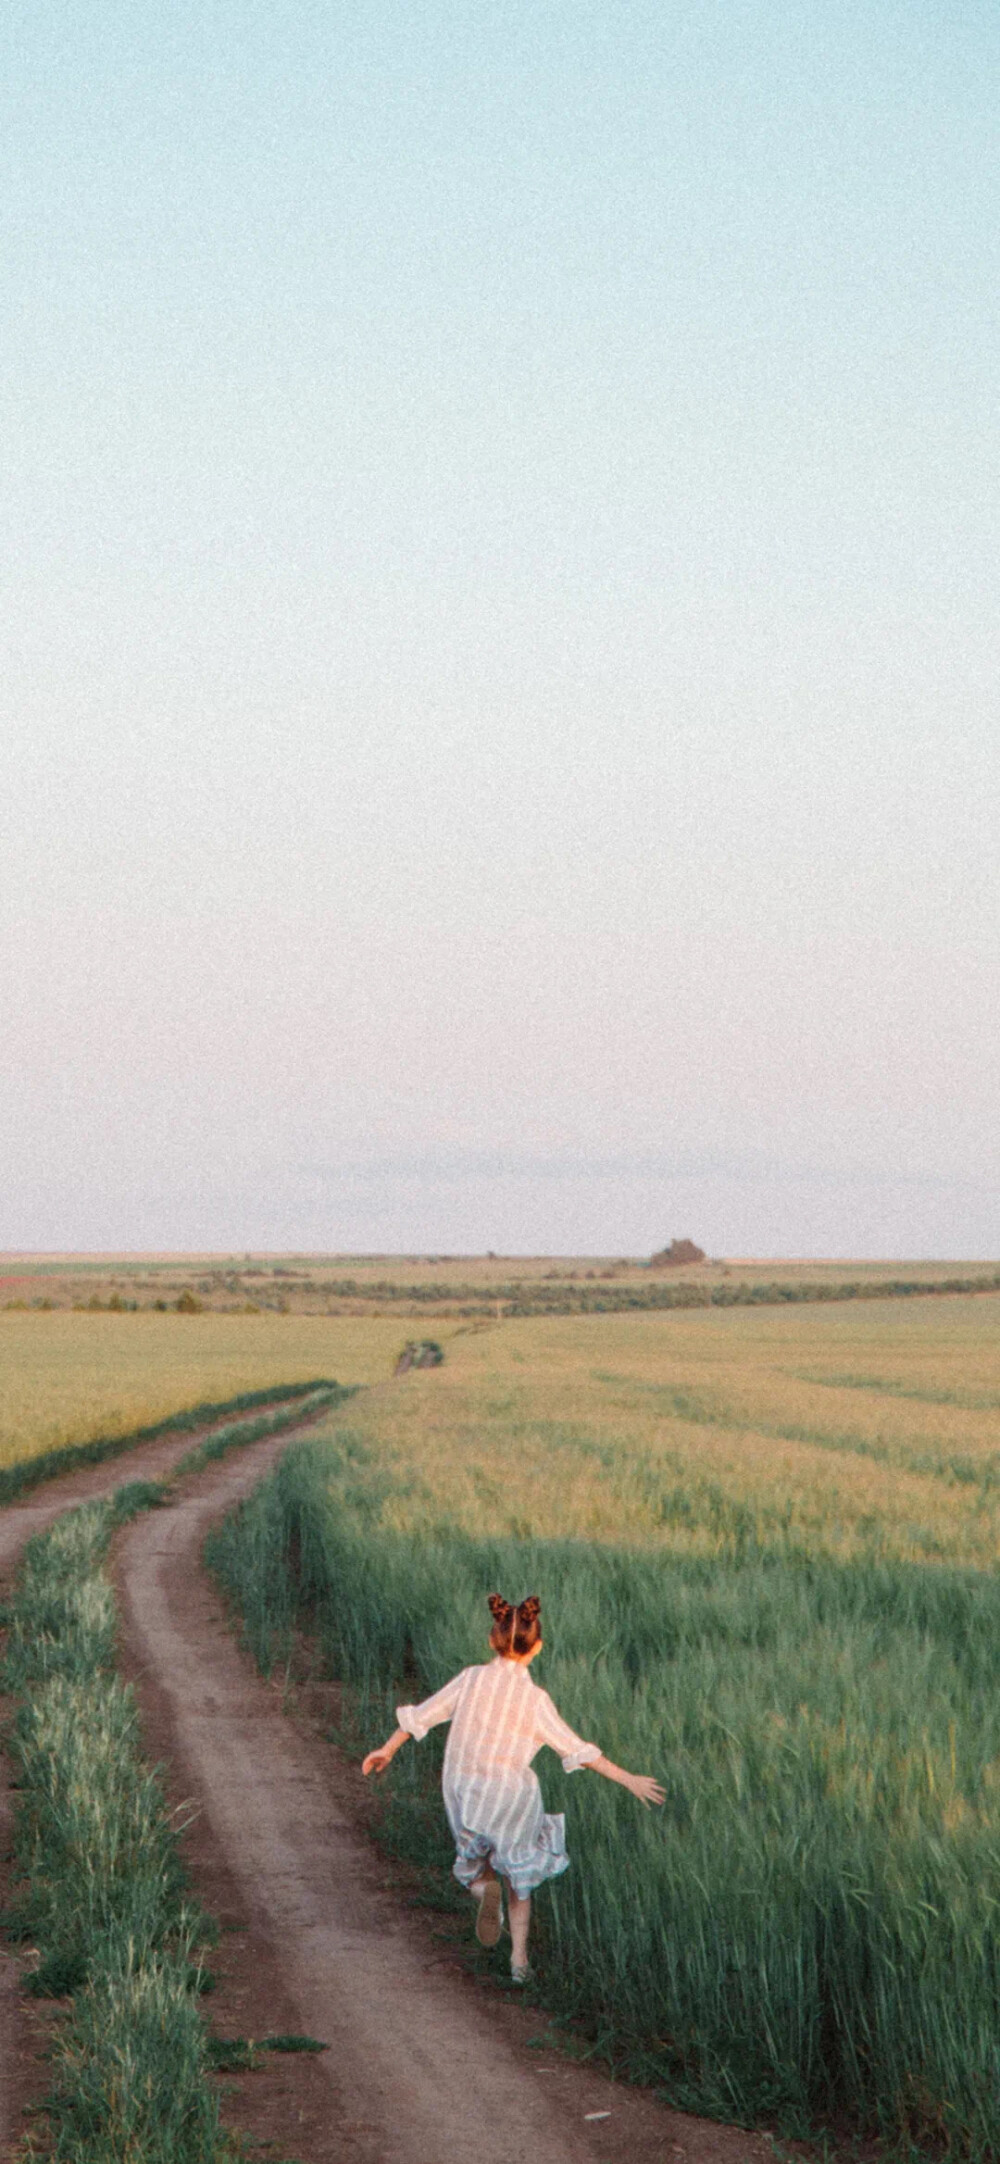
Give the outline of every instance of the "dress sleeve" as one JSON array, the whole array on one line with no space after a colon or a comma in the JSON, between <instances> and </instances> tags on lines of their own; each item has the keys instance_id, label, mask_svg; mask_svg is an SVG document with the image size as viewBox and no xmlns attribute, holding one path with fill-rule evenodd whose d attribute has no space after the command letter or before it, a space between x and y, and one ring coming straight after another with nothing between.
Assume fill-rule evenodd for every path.
<instances>
[{"instance_id":1,"label":"dress sleeve","mask_svg":"<svg viewBox=\"0 0 1000 2164\"><path fill-rule=\"evenodd\" d=\"M561 1717L547 1692L538 1689L537 1724L541 1740L559 1753L565 1771L569 1773L593 1764L602 1754L599 1745L581 1740Z\"/></svg>"},{"instance_id":2,"label":"dress sleeve","mask_svg":"<svg viewBox=\"0 0 1000 2164\"><path fill-rule=\"evenodd\" d=\"M397 1707L396 1714L398 1725L405 1730L417 1741L421 1740L431 1728L450 1720L457 1706L461 1682L466 1672L463 1670L442 1687L438 1692L418 1705Z\"/></svg>"}]
</instances>

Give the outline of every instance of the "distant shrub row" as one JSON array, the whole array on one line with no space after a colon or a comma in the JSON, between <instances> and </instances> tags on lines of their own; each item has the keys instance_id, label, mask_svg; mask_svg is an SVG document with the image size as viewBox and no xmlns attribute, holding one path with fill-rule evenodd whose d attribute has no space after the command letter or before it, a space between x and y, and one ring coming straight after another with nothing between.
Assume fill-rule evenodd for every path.
<instances>
[{"instance_id":1,"label":"distant shrub row","mask_svg":"<svg viewBox=\"0 0 1000 2164\"><path fill-rule=\"evenodd\" d=\"M700 1281L607 1283L572 1281L538 1281L537 1289L521 1279L495 1285L485 1294L481 1286L361 1281L349 1278L297 1289L359 1303L449 1310L465 1318L501 1314L517 1318L698 1308L776 1305L988 1293L1000 1290L1000 1268L991 1272L943 1278L781 1281ZM210 1310L199 1296L188 1287L172 1302L161 1298L145 1305L114 1292L105 1303L95 1294L85 1303L74 1303L74 1312L116 1313L157 1311L196 1315ZM285 1296L273 1301L246 1301L241 1308L228 1313L291 1312ZM52 1310L56 1304L50 1298L6 1301L5 1310Z\"/></svg>"},{"instance_id":2,"label":"distant shrub row","mask_svg":"<svg viewBox=\"0 0 1000 2164\"><path fill-rule=\"evenodd\" d=\"M566 1286L557 1294L526 1294L521 1286L503 1301L506 1314L516 1316L575 1313L608 1313L633 1310L752 1306L900 1298L928 1295L968 1294L1000 1290L1000 1269L991 1274L932 1280L906 1279L744 1283L740 1282L622 1285L593 1290L588 1286Z\"/></svg>"},{"instance_id":3,"label":"distant shrub row","mask_svg":"<svg viewBox=\"0 0 1000 2164\"><path fill-rule=\"evenodd\" d=\"M196 1314L206 1313L206 1302L187 1287L175 1300L159 1298L152 1302L142 1303L134 1298L126 1298L115 1291L105 1302L95 1293L86 1301L72 1302L72 1313L111 1313L115 1314L145 1312ZM60 1304L48 1297L27 1300L20 1297L3 1303L6 1312L54 1312ZM261 1312L261 1303L247 1300L237 1312L257 1314ZM287 1300L265 1303L274 1312L288 1313Z\"/></svg>"},{"instance_id":4,"label":"distant shrub row","mask_svg":"<svg viewBox=\"0 0 1000 2164\"><path fill-rule=\"evenodd\" d=\"M537 1290L520 1279L497 1284L484 1293L481 1286L409 1283L384 1280L366 1283L353 1278L335 1280L313 1288L327 1297L412 1307L449 1308L464 1317L496 1314L499 1308L506 1317L520 1317L715 1307L775 1305L993 1292L1000 1290L1000 1268L992 1272L938 1279L828 1280L787 1282L701 1281L606 1283L538 1281Z\"/></svg>"}]
</instances>

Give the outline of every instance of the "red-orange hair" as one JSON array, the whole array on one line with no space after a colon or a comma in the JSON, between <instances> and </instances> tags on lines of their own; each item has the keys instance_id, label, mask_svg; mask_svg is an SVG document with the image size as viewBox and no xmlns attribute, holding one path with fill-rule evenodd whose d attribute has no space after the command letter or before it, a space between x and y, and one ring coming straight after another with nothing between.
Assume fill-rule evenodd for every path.
<instances>
[{"instance_id":1,"label":"red-orange hair","mask_svg":"<svg viewBox=\"0 0 1000 2164\"><path fill-rule=\"evenodd\" d=\"M540 1611L540 1598L533 1594L514 1607L498 1594L494 1593L488 1596L488 1604L494 1619L489 1641L491 1648L501 1656L527 1655L541 1638Z\"/></svg>"}]
</instances>

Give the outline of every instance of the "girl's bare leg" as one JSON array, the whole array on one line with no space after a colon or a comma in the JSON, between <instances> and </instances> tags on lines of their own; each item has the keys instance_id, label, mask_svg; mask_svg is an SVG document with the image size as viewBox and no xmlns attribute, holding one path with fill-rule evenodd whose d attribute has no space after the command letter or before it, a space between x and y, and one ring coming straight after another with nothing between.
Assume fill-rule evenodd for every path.
<instances>
[{"instance_id":1,"label":"girl's bare leg","mask_svg":"<svg viewBox=\"0 0 1000 2164\"><path fill-rule=\"evenodd\" d=\"M508 1919L512 1944L511 1964L513 1969L526 1967L528 1962L528 1940L531 1911L530 1896L518 1897L509 1884L505 1881L508 1907Z\"/></svg>"}]
</instances>

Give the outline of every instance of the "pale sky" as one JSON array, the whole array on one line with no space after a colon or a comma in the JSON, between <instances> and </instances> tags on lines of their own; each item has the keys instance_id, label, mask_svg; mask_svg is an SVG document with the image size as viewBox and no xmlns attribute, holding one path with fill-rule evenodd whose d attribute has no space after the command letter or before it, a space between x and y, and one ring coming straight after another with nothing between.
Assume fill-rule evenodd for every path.
<instances>
[{"instance_id":1,"label":"pale sky","mask_svg":"<svg viewBox=\"0 0 1000 2164\"><path fill-rule=\"evenodd\" d=\"M90 0L39 8L19 0L2 29L2 917L0 1246L642 1253L684 1234L718 1254L992 1257L1000 1253L1000 893L997 621L1000 304L1000 17L992 4L473 0L232 1Z\"/></svg>"}]
</instances>

